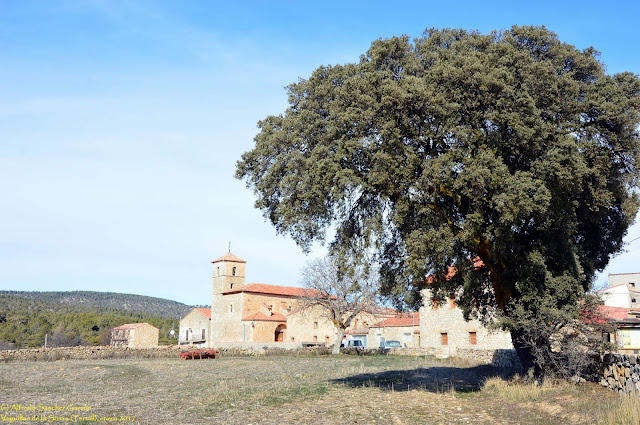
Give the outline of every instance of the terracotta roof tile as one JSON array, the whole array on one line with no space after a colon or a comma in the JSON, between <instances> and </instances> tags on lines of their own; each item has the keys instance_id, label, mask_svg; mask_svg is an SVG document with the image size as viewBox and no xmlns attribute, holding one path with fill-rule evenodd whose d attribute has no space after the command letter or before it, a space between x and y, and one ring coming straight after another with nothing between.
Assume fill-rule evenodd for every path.
<instances>
[{"instance_id":1,"label":"terracotta roof tile","mask_svg":"<svg viewBox=\"0 0 640 425\"><path fill-rule=\"evenodd\" d=\"M285 316L279 313L274 313L270 316L267 315L261 312L256 312L245 317L240 320L245 321L269 321L286 322L287 320Z\"/></svg>"},{"instance_id":2,"label":"terracotta roof tile","mask_svg":"<svg viewBox=\"0 0 640 425\"><path fill-rule=\"evenodd\" d=\"M420 316L418 312L412 312L410 313L399 313L394 317L386 319L372 326L373 327L394 327L417 326L420 324Z\"/></svg>"},{"instance_id":3,"label":"terracotta roof tile","mask_svg":"<svg viewBox=\"0 0 640 425\"><path fill-rule=\"evenodd\" d=\"M603 305L598 307L601 313L610 319L617 320L622 320L630 318L629 314L630 310L629 308L619 307L605 306Z\"/></svg>"},{"instance_id":4,"label":"terracotta roof tile","mask_svg":"<svg viewBox=\"0 0 640 425\"><path fill-rule=\"evenodd\" d=\"M301 297L307 294L309 290L304 288L296 287L280 286L256 283L251 283L240 287L223 292L223 294L232 294L244 292L256 293L287 296Z\"/></svg>"},{"instance_id":5,"label":"terracotta roof tile","mask_svg":"<svg viewBox=\"0 0 640 425\"><path fill-rule=\"evenodd\" d=\"M224 261L242 263L246 263L246 261L238 257L232 253L227 253L227 254L212 261L212 263L215 263Z\"/></svg>"},{"instance_id":6,"label":"terracotta roof tile","mask_svg":"<svg viewBox=\"0 0 640 425\"><path fill-rule=\"evenodd\" d=\"M195 308L194 310L198 311L199 313L208 318L211 319L211 309L209 308Z\"/></svg>"}]
</instances>

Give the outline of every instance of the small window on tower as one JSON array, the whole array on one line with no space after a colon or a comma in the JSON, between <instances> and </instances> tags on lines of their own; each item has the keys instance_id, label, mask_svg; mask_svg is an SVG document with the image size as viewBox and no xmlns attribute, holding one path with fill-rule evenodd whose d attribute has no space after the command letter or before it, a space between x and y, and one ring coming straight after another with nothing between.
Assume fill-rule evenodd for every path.
<instances>
[{"instance_id":1,"label":"small window on tower","mask_svg":"<svg viewBox=\"0 0 640 425\"><path fill-rule=\"evenodd\" d=\"M233 267L232 271L232 275L235 276L236 274L236 267Z\"/></svg>"},{"instance_id":2,"label":"small window on tower","mask_svg":"<svg viewBox=\"0 0 640 425\"><path fill-rule=\"evenodd\" d=\"M629 285L634 288L636 287L636 286L635 282L630 282Z\"/></svg>"},{"instance_id":3,"label":"small window on tower","mask_svg":"<svg viewBox=\"0 0 640 425\"><path fill-rule=\"evenodd\" d=\"M234 284L232 283L230 283L230 289L232 289Z\"/></svg>"},{"instance_id":4,"label":"small window on tower","mask_svg":"<svg viewBox=\"0 0 640 425\"><path fill-rule=\"evenodd\" d=\"M229 306L229 313L232 313L233 311L233 303L230 303Z\"/></svg>"}]
</instances>

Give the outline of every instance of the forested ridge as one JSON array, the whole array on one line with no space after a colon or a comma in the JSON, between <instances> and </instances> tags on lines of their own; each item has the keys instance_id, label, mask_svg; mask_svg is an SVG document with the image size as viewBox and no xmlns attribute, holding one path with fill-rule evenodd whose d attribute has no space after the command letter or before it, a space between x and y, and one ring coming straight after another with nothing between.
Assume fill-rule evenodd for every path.
<instances>
[{"instance_id":1,"label":"forested ridge","mask_svg":"<svg viewBox=\"0 0 640 425\"><path fill-rule=\"evenodd\" d=\"M145 314L152 314L164 317L173 318L179 318L188 314L192 307L182 303L165 299L140 295L109 292L85 291L52 291L48 292L8 291L0 291L0 295L10 295L47 302L59 303L70 305L77 305L89 307L103 307Z\"/></svg>"},{"instance_id":2,"label":"forested ridge","mask_svg":"<svg viewBox=\"0 0 640 425\"><path fill-rule=\"evenodd\" d=\"M173 329L177 332L179 325L179 317L186 315L192 307L173 301L137 295L83 291L65 292L26 292L0 291L0 348L40 347L44 345L46 334L49 346L98 345L108 343L109 329L126 323L147 322L160 329L159 344L173 344L177 340L168 333Z\"/></svg>"}]
</instances>

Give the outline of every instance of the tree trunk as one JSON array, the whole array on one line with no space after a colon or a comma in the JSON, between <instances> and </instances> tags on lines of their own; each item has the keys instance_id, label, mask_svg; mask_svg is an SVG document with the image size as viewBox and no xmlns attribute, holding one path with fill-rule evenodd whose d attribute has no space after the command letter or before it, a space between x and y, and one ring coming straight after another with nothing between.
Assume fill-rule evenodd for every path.
<instances>
[{"instance_id":1,"label":"tree trunk","mask_svg":"<svg viewBox=\"0 0 640 425\"><path fill-rule=\"evenodd\" d=\"M524 334L522 330L512 330L511 333L512 343L520 361L523 368L523 372L526 374L532 373L535 377L539 376L541 371L534 361L534 359L531 347L525 345L522 338L523 334Z\"/></svg>"},{"instance_id":2,"label":"tree trunk","mask_svg":"<svg viewBox=\"0 0 640 425\"><path fill-rule=\"evenodd\" d=\"M340 352L340 345L341 345L345 330L340 328L338 328L338 332L334 346L332 352L332 354L339 354Z\"/></svg>"}]
</instances>

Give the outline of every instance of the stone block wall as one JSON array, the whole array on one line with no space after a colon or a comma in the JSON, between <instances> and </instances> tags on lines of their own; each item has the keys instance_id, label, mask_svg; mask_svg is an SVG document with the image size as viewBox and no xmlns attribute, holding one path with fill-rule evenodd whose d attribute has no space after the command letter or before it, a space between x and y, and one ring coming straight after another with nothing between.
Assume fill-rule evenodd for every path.
<instances>
[{"instance_id":1,"label":"stone block wall","mask_svg":"<svg viewBox=\"0 0 640 425\"><path fill-rule=\"evenodd\" d=\"M599 366L595 372L590 378L590 380L598 382L603 386L619 392L632 393L640 392L640 359L635 355L611 354L606 354L601 356Z\"/></svg>"},{"instance_id":2,"label":"stone block wall","mask_svg":"<svg viewBox=\"0 0 640 425\"><path fill-rule=\"evenodd\" d=\"M144 349L133 349L126 347L92 346L93 347L81 346L76 347L44 348L35 349L0 350L0 363L7 363L15 361L46 361L69 360L85 360L108 359L137 358L178 358L180 351L178 347L172 346Z\"/></svg>"}]
</instances>

